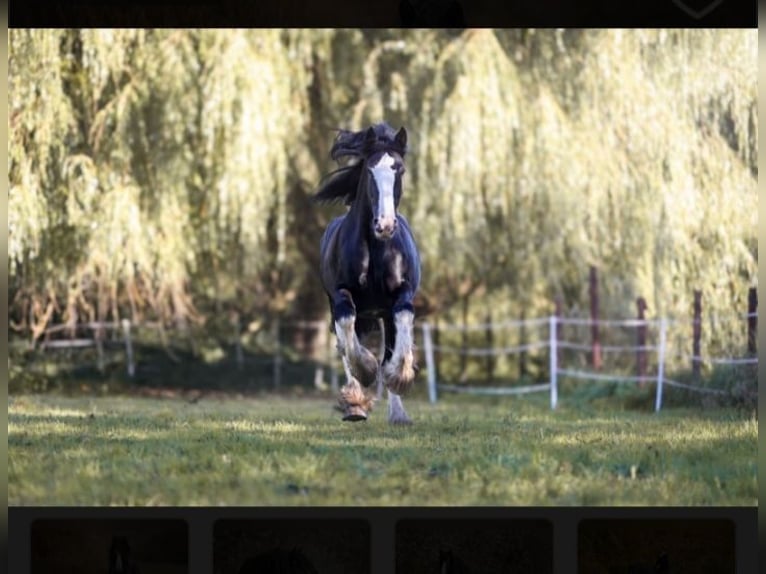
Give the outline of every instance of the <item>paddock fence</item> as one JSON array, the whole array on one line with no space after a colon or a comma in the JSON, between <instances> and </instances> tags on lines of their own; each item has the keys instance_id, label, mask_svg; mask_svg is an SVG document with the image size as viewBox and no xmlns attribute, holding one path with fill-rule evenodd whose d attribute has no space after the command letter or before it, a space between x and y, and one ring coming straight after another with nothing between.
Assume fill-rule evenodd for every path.
<instances>
[{"instance_id":1,"label":"paddock fence","mask_svg":"<svg viewBox=\"0 0 766 574\"><path fill-rule=\"evenodd\" d=\"M684 383L671 378L667 375L670 364L677 371L685 362L694 373L700 365L758 365L758 356L751 348L744 356L716 355L684 352L676 342L685 339L688 345L689 337L680 337L680 332L694 330L696 320L662 318L650 319L594 319L553 315L547 317L490 324L477 324L464 326L448 325L439 327L440 331L467 330L477 331L525 329L538 332L538 339L520 345L497 347L460 347L434 344L434 325L425 322L421 325L429 401L435 404L442 393L457 393L479 395L518 395L537 392L549 392L551 409L556 409L559 401L559 382L568 379L582 381L645 385L649 383L656 383L655 412L661 410L666 387L683 389L697 393L726 394L726 390L702 386L696 377L697 384ZM442 382L438 376L436 355L462 355L474 357L500 357L525 354L531 351L541 351L546 354L549 367L547 381L531 385L503 386L487 386ZM598 345L599 363L595 367L592 359L593 345L577 332L595 327L599 327L602 333L617 329L623 334L632 333L635 344ZM753 330L757 321L757 312L715 318L715 322L720 323L726 320L748 323ZM612 356L623 357L623 361L608 361ZM612 370L605 368L607 361L616 367Z\"/></svg>"},{"instance_id":2,"label":"paddock fence","mask_svg":"<svg viewBox=\"0 0 766 574\"><path fill-rule=\"evenodd\" d=\"M457 325L440 322L422 321L416 323L415 342L429 401L434 404L448 394L498 396L549 393L551 410L557 408L562 381L602 382L644 386L654 384L654 410L660 412L667 389L682 389L699 394L724 395L730 391L701 383L701 369L723 366L753 366L753 378L756 364L757 298L753 288L749 295L747 312L722 315L701 315L701 296L696 291L693 315L687 318L646 318L644 300L637 299L637 317L625 319L599 319L592 308L590 317L564 316L559 303L551 316ZM259 383L261 389L279 390L282 386L286 368L298 360L307 365L300 374L305 380L307 369L311 369L315 389L337 392L342 381L342 371L327 320L304 321L288 320L276 317L256 328L244 325L237 314L231 317L231 336L214 359L232 364L236 370L245 373L257 368L271 378L270 384ZM153 331L156 338L167 344L170 332L160 323L138 323L123 319L116 322L94 322L50 327L34 345L39 352L95 349L97 367L102 372L108 362L109 351L118 350L118 357L110 362L122 364L129 379L134 379L139 370L149 371L149 366L142 366L134 348L137 335L142 331ZM733 350L708 344L702 352L702 328L712 333L728 322L742 324L742 345ZM499 363L515 360L522 375L527 369L535 372L533 377L515 377L501 376L493 376ZM485 375L465 377L468 360L482 363ZM676 380L667 374L681 371L692 372L690 380ZM381 355L380 341L373 340L369 347ZM513 384L514 380L533 379L532 384ZM453 369L444 368L452 360Z\"/></svg>"}]
</instances>

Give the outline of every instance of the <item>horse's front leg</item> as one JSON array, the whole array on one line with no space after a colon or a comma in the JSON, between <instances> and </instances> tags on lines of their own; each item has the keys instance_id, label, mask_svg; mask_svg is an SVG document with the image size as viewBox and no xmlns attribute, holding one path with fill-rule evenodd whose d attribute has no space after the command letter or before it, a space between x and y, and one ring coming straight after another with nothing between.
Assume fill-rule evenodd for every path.
<instances>
[{"instance_id":1,"label":"horse's front leg","mask_svg":"<svg viewBox=\"0 0 766 574\"><path fill-rule=\"evenodd\" d=\"M383 368L380 369L379 380L379 390L378 399L383 386L387 385L385 372L393 367L387 367L391 362L396 344L396 330L394 324L393 318L389 318L384 323L385 343ZM407 425L413 423L405 409L401 397L389 388L387 389L388 401L388 423L396 425Z\"/></svg>"},{"instance_id":2,"label":"horse's front leg","mask_svg":"<svg viewBox=\"0 0 766 574\"><path fill-rule=\"evenodd\" d=\"M372 409L374 398L367 395L364 391L360 382L366 387L377 379L378 362L374 355L361 344L357 337L355 329L355 307L350 293L344 289L339 289L334 301L335 329L339 352L341 356L347 381L340 391L339 403L344 415L342 420L353 421L366 420L368 412Z\"/></svg>"},{"instance_id":3,"label":"horse's front leg","mask_svg":"<svg viewBox=\"0 0 766 574\"><path fill-rule=\"evenodd\" d=\"M401 291L393 308L394 344L391 356L384 366L384 378L388 389L397 395L401 395L407 392L414 382L416 374L415 356L413 345L413 335L414 313L412 302L412 291L405 286Z\"/></svg>"}]
</instances>

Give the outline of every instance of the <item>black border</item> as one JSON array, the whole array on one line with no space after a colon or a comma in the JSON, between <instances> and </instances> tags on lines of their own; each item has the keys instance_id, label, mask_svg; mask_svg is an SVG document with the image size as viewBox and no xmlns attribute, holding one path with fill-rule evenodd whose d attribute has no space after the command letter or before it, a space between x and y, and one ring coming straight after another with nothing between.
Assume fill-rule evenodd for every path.
<instances>
[{"instance_id":1,"label":"black border","mask_svg":"<svg viewBox=\"0 0 766 574\"><path fill-rule=\"evenodd\" d=\"M212 573L213 561L212 535L215 522L221 519L263 518L284 519L362 519L370 522L372 574L393 573L395 565L394 549L396 522L406 519L544 519L552 521L554 537L554 573L576 573L578 523L586 519L679 519L712 518L733 520L736 530L737 574L758 573L758 507L752 507L582 507L562 508L558 507L382 508L304 508L298 507L218 508L8 507L8 572L24 574L30 570L31 525L37 519L181 519L187 521L190 552L190 574ZM8 27L122 27L143 26L166 27L227 27L368 26L388 26L390 22L375 22L373 18L347 16L333 22L314 21L309 17L297 14L281 18L264 18L246 8L253 3L240 0L91 0L30 0L9 4ZM551 12L552 0L525 1L518 7L511 7L509 0L495 0L500 7L489 21L466 22L472 26L515 27L653 27L758 28L758 3L740 0L725 0L705 18L696 19L683 12L669 0L649 0L626 5L618 11L612 7L620 3L613 0L568 1L579 10ZM333 3L337 0L312 0Z\"/></svg>"},{"instance_id":2,"label":"black border","mask_svg":"<svg viewBox=\"0 0 766 574\"><path fill-rule=\"evenodd\" d=\"M577 538L579 521L589 519L669 519L673 520L720 519L732 520L736 529L736 574L757 574L757 507L667 507L649 508L575 507L571 508L551 507L375 507L368 508L340 507L265 507L179 508L175 507L147 508L104 507L94 508L66 507L9 507L9 520L15 526L9 530L9 573L26 574L30 571L31 553L31 525L37 519L182 519L187 521L188 529L190 574L210 574L213 570L213 539L214 525L218 520L233 519L328 520L345 519L366 520L371 527L371 574L393 574L395 570L395 528L399 520L421 519L508 520L548 520L553 524L554 570L555 574L575 574L577 570Z\"/></svg>"},{"instance_id":3,"label":"black border","mask_svg":"<svg viewBox=\"0 0 766 574\"><path fill-rule=\"evenodd\" d=\"M385 27L402 25L399 13L399 0L302 0L306 6L323 4L319 11L283 10L279 5L280 0L20 0L9 4L9 27L334 27ZM475 27L654 27L756 28L758 24L758 3L753 0L636 0L629 2L614 0L483 0L481 9L465 10L466 26ZM377 9L369 10L364 7L377 2ZM472 0L460 0L465 7ZM390 9L384 8L380 4L390 4Z\"/></svg>"}]
</instances>

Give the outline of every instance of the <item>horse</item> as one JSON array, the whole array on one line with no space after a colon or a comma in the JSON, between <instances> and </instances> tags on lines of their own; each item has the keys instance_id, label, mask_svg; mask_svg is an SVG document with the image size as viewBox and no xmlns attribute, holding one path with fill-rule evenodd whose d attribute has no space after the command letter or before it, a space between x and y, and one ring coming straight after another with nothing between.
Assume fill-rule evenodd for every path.
<instances>
[{"instance_id":1,"label":"horse","mask_svg":"<svg viewBox=\"0 0 766 574\"><path fill-rule=\"evenodd\" d=\"M397 211L402 195L402 180L405 170L404 159L407 149L407 133L404 126L397 131L383 121L360 131L339 130L330 152L332 159L340 163L343 158L350 158L351 162L324 177L313 198L318 202L344 201L349 210L329 223L320 241L320 270L321 281L329 302L332 320L330 327L337 337L337 349L342 359L347 383L341 388L338 401L343 420L353 422L366 420L376 398L367 395L363 388L377 382L378 399L385 385L388 395L388 423L393 424L412 424L400 398L414 383L417 368L413 347L414 297L419 286L421 269L419 253L408 220ZM384 349L380 360L359 341L362 337L379 328Z\"/></svg>"}]
</instances>

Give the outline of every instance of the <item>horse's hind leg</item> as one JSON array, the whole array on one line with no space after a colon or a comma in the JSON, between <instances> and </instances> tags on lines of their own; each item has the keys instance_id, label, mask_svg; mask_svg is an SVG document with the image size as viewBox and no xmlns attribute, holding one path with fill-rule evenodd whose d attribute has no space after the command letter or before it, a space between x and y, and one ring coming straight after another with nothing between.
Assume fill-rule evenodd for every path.
<instances>
[{"instance_id":1,"label":"horse's hind leg","mask_svg":"<svg viewBox=\"0 0 766 574\"><path fill-rule=\"evenodd\" d=\"M412 421L409 417L404 408L402 400L400 396L394 393L389 388L388 393L388 421L390 424L401 425L408 425L412 423Z\"/></svg>"}]
</instances>

